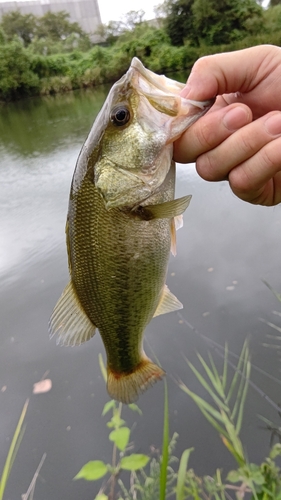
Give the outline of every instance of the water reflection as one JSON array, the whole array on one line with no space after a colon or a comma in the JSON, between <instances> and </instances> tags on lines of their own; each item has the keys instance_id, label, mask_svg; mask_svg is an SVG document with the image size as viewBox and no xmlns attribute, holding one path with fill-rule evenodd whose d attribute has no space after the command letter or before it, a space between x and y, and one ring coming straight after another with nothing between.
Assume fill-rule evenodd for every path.
<instances>
[{"instance_id":1,"label":"water reflection","mask_svg":"<svg viewBox=\"0 0 281 500\"><path fill-rule=\"evenodd\" d=\"M81 144L80 140L84 141L87 133L95 117L99 110L108 91L108 86L104 85L92 90L70 92L64 95L48 96L41 98L35 98L17 102L10 103L2 106L0 117L0 134L2 146L9 149L9 154L20 154L20 156L39 156L43 153L49 153L59 148L77 141Z\"/></svg>"},{"instance_id":2,"label":"water reflection","mask_svg":"<svg viewBox=\"0 0 281 500\"><path fill-rule=\"evenodd\" d=\"M36 499L92 499L97 490L91 483L72 482L73 477L85 462L91 459L110 461L110 448L107 444L108 431L101 417L102 407L108 399L98 366L98 352L104 352L99 335L85 345L75 349L59 348L48 339L47 324L52 309L68 279L64 232L69 190L73 169L81 146L106 94L106 88L42 99L34 99L10 104L2 108L0 119L0 225L1 229L0 262L0 402L1 409L0 470L24 400L31 394L32 386L48 370L54 385L49 394L32 396L27 417L27 429L15 463L7 492L7 499L17 499L25 491L44 452L47 456L36 490ZM280 292L281 207L267 208L250 206L236 199L226 183L209 184L199 179L192 165L178 167L177 195L194 194L184 219L184 227L178 234L178 255L170 261L168 285L184 304L183 314L199 331L223 345L228 340L230 349L238 353L247 335L252 335L252 361L272 374L278 374L279 366L276 353L261 347L268 329L257 318L262 317L276 322L270 312L280 306L261 282L262 277ZM180 322L176 314L170 314L152 321L147 330L148 354L150 345L166 370L170 392L171 431L179 431L180 437L177 452L194 445L196 450L190 462L199 474L213 473L216 467L230 468L233 464L220 442L192 402L178 390L173 379L178 377L184 380L192 390L201 391L183 359L183 353L196 364L196 350L205 355L209 347L203 339ZM137 450L148 453L150 445L161 447L162 424L163 384L158 384L139 400L144 414L142 418L124 411L129 423L138 422L132 436ZM242 436L245 440L250 460L261 460L268 449L269 436L260 430L256 414L261 413L276 422L276 413L254 391L250 390ZM254 379L272 399L279 401L279 387L259 374L254 374Z\"/></svg>"}]
</instances>

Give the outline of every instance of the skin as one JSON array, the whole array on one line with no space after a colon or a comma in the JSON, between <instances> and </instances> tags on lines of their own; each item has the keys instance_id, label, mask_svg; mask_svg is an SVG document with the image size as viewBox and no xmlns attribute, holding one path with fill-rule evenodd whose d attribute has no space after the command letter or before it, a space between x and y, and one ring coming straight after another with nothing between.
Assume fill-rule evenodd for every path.
<instances>
[{"instance_id":1,"label":"skin","mask_svg":"<svg viewBox=\"0 0 281 500\"><path fill-rule=\"evenodd\" d=\"M217 95L216 102L209 112L184 133L174 144L174 158L176 162L187 163L195 161L198 174L207 181L219 181L227 179L234 194L243 200L255 204L269 206L281 203L281 48L269 45L264 45L229 53L225 53L203 57L196 62L181 95L190 99L205 100Z\"/></svg>"}]
</instances>

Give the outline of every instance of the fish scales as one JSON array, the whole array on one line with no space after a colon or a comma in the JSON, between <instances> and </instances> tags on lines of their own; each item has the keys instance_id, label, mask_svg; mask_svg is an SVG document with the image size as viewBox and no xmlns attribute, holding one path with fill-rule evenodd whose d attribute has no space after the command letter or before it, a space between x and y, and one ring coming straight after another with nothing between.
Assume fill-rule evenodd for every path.
<instances>
[{"instance_id":1,"label":"fish scales","mask_svg":"<svg viewBox=\"0 0 281 500\"><path fill-rule=\"evenodd\" d=\"M107 351L108 365L117 371L130 372L141 360L140 346L144 329L152 318L158 303L165 282L170 249L170 226L167 218L149 221L138 220L133 216L117 209L107 211L99 194L92 183L87 179L83 183L76 199L72 200L76 208L69 211L70 242L70 257L73 283L81 303L89 318L100 331ZM167 200L167 190L162 195L161 191L157 197L160 203ZM89 261L88 256L91 251L94 258ZM74 255L79 255L80 259L75 259ZM86 209L90 204L91 210ZM172 191L169 198L172 199Z\"/></svg>"},{"instance_id":2,"label":"fish scales","mask_svg":"<svg viewBox=\"0 0 281 500\"><path fill-rule=\"evenodd\" d=\"M165 285L170 249L175 253L175 229L180 223L179 219L189 204L190 196L174 200L175 178L175 165L172 159L172 142L211 107L212 101L201 103L184 99L179 95L184 85L162 76L155 75L134 58L128 71L112 88L102 108L79 155L72 182L66 230L70 280L56 306L50 320L50 335L57 335L58 343L66 345L78 345L90 339L98 328L107 353L108 392L114 399L127 403L134 402L142 391L164 376L164 371L144 354L142 343L145 328L154 316L179 309L183 306Z\"/></svg>"}]
</instances>

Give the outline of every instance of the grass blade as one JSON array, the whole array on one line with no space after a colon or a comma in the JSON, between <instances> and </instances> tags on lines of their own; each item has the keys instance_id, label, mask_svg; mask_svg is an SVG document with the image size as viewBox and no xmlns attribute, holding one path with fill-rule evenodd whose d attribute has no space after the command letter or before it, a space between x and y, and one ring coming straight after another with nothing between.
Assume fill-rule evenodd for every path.
<instances>
[{"instance_id":1,"label":"grass blade","mask_svg":"<svg viewBox=\"0 0 281 500\"><path fill-rule=\"evenodd\" d=\"M246 394L247 392L249 380L249 377L247 378L249 358L249 351L248 346L247 346L244 353L243 360L243 366L241 370L239 370L240 380L238 391L236 396L236 400L233 408L231 416L232 420L234 420L236 416L239 406L241 402L242 395L244 392L246 386Z\"/></svg>"},{"instance_id":2,"label":"grass blade","mask_svg":"<svg viewBox=\"0 0 281 500\"><path fill-rule=\"evenodd\" d=\"M17 425L15 430L9 450L7 456L4 466L0 482L0 500L2 500L6 486L16 454L21 440L23 435L23 423L26 413L28 405L28 399L24 405Z\"/></svg>"},{"instance_id":3,"label":"grass blade","mask_svg":"<svg viewBox=\"0 0 281 500\"><path fill-rule=\"evenodd\" d=\"M190 455L194 448L189 448L191 449L186 449L182 454L179 467L178 474L176 489L176 500L184 500L185 495L184 488L185 488L186 472Z\"/></svg>"},{"instance_id":4,"label":"grass blade","mask_svg":"<svg viewBox=\"0 0 281 500\"><path fill-rule=\"evenodd\" d=\"M280 294L274 290L271 286L267 281L262 279L262 281L269 289L275 296L278 300L280 303L281 301L281 294Z\"/></svg>"},{"instance_id":5,"label":"grass blade","mask_svg":"<svg viewBox=\"0 0 281 500\"><path fill-rule=\"evenodd\" d=\"M166 498L167 471L169 458L169 421L168 398L168 392L167 383L165 379L165 384L164 395L165 393L164 402L164 414L163 431L162 452L162 456L160 474L160 495L159 500L165 500Z\"/></svg>"},{"instance_id":6,"label":"grass blade","mask_svg":"<svg viewBox=\"0 0 281 500\"><path fill-rule=\"evenodd\" d=\"M179 386L192 398L199 408L202 413L212 426L216 429L218 433L226 436L227 438L227 434L224 428L219 425L218 421L224 423L224 419L222 417L220 412L219 412L210 405L203 399L198 396L187 388L187 387L183 385L183 384Z\"/></svg>"},{"instance_id":7,"label":"grass blade","mask_svg":"<svg viewBox=\"0 0 281 500\"><path fill-rule=\"evenodd\" d=\"M104 363L103 358L101 353L100 352L98 357L99 361L99 364L101 372L101 373L106 384L107 382L107 371Z\"/></svg>"},{"instance_id":8,"label":"grass blade","mask_svg":"<svg viewBox=\"0 0 281 500\"><path fill-rule=\"evenodd\" d=\"M249 360L247 363L246 368L246 372L245 376L246 378L243 391L240 400L240 405L237 418L236 426L236 430L237 434L239 434L241 429L243 417L245 403L248 390L251 367Z\"/></svg>"},{"instance_id":9,"label":"grass blade","mask_svg":"<svg viewBox=\"0 0 281 500\"><path fill-rule=\"evenodd\" d=\"M242 348L241 353L239 357L238 363L236 368L235 369L235 373L232 380L228 394L226 399L227 403L229 402L233 395L237 382L239 375L241 371L241 367L244 360L245 352L247 349L248 351L248 344L247 340L246 340Z\"/></svg>"},{"instance_id":10,"label":"grass blade","mask_svg":"<svg viewBox=\"0 0 281 500\"><path fill-rule=\"evenodd\" d=\"M46 453L44 453L38 466L33 477L31 482L27 491L23 496L22 494L22 500L28 500L30 494L30 500L32 500L34 492L37 479L39 475L41 469L46 458Z\"/></svg>"},{"instance_id":11,"label":"grass blade","mask_svg":"<svg viewBox=\"0 0 281 500\"><path fill-rule=\"evenodd\" d=\"M228 346L229 345L225 344L224 359L223 371L222 380L222 385L224 392L226 389L227 380L228 366Z\"/></svg>"},{"instance_id":12,"label":"grass blade","mask_svg":"<svg viewBox=\"0 0 281 500\"><path fill-rule=\"evenodd\" d=\"M198 357L202 365L212 384L216 391L219 393L218 387L221 385L221 381L219 377L218 373L215 366L211 363L212 364L213 372L212 370L207 364L203 358L200 354L197 354ZM212 362L212 358L209 352L209 360Z\"/></svg>"},{"instance_id":13,"label":"grass blade","mask_svg":"<svg viewBox=\"0 0 281 500\"><path fill-rule=\"evenodd\" d=\"M224 411L228 411L228 406L226 406L222 400L218 397L208 383L196 368L188 361L187 361L189 366L201 384L210 395L219 408L223 409Z\"/></svg>"}]
</instances>

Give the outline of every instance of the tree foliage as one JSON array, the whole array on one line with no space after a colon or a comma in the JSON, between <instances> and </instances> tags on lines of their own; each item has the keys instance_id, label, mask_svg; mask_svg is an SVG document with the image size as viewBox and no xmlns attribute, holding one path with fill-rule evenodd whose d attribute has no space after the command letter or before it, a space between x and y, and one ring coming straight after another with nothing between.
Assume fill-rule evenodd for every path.
<instances>
[{"instance_id":1,"label":"tree foliage","mask_svg":"<svg viewBox=\"0 0 281 500\"><path fill-rule=\"evenodd\" d=\"M143 25L146 26L147 24L143 19L145 12L142 10L135 11L131 9L120 21L110 21L106 24L101 24L98 28L95 33L100 36L103 42L108 45L112 45L123 35L136 30L139 27Z\"/></svg>"},{"instance_id":2,"label":"tree foliage","mask_svg":"<svg viewBox=\"0 0 281 500\"><path fill-rule=\"evenodd\" d=\"M18 9L3 15L0 28L8 41L12 41L15 37L21 41L25 47L30 47L34 53L38 47L39 52L45 55L50 52L49 48L51 47L51 52L61 52L65 50L72 50L78 48L83 51L83 45L85 50L90 49L91 43L88 34L85 33L77 22L69 22L69 13L62 11L55 13L49 11L41 17L36 17L32 14L23 15ZM59 43L57 50L54 44Z\"/></svg>"},{"instance_id":3,"label":"tree foliage","mask_svg":"<svg viewBox=\"0 0 281 500\"><path fill-rule=\"evenodd\" d=\"M36 93L39 91L39 77L32 70L32 61L19 41L13 41L10 43L2 46L0 52L0 95L2 99L7 100L14 99Z\"/></svg>"},{"instance_id":4,"label":"tree foliage","mask_svg":"<svg viewBox=\"0 0 281 500\"><path fill-rule=\"evenodd\" d=\"M37 38L49 38L55 41L60 41L65 39L69 36L74 33L81 36L86 36L82 29L77 22L69 22L69 13L62 11L55 13L49 11L38 19L36 34Z\"/></svg>"},{"instance_id":5,"label":"tree foliage","mask_svg":"<svg viewBox=\"0 0 281 500\"><path fill-rule=\"evenodd\" d=\"M133 56L139 57L146 66L158 73L176 72L190 69L196 60L203 55L242 49L250 46L269 43L281 46L281 4L263 11L263 17L260 17L260 7L252 0L217 0L217 4L212 0L166 0L160 10L161 22L151 24L142 20L142 11L125 16L122 21L110 25L113 31L105 30L105 37L114 36L116 41L107 47L87 45L87 38L79 33L69 32L65 23L67 15L57 16L57 22L44 31L38 32L39 20L36 20L36 29L29 29L31 42L24 42L23 31L9 32L7 26L0 25L0 101L19 98L29 95L58 93L78 88L84 88L115 81L127 71ZM169 37L165 16L174 16L174 34L180 35L177 40L173 39L171 29ZM18 13L13 19L26 21L25 17ZM262 19L263 25L255 35L250 34L255 32ZM183 24L181 31L177 28L179 19ZM225 12L227 6L229 11Z\"/></svg>"},{"instance_id":6,"label":"tree foliage","mask_svg":"<svg viewBox=\"0 0 281 500\"><path fill-rule=\"evenodd\" d=\"M27 46L31 43L33 38L34 38L37 27L37 18L32 14L28 14L24 15L18 10L6 13L2 16L1 27L6 36L7 40L10 41L16 36L21 39L25 46Z\"/></svg>"},{"instance_id":7,"label":"tree foliage","mask_svg":"<svg viewBox=\"0 0 281 500\"><path fill-rule=\"evenodd\" d=\"M172 44L177 45L182 45L186 40L192 45L199 45L201 41L209 45L229 43L248 34L258 33L262 26L262 16L263 12L262 7L257 4L255 0L166 0L166 4L167 16L165 24L168 33L171 39Z\"/></svg>"},{"instance_id":8,"label":"tree foliage","mask_svg":"<svg viewBox=\"0 0 281 500\"><path fill-rule=\"evenodd\" d=\"M281 32L281 3L279 4L274 6L267 9L264 14L265 24L264 29L269 33L273 33L277 31Z\"/></svg>"},{"instance_id":9,"label":"tree foliage","mask_svg":"<svg viewBox=\"0 0 281 500\"><path fill-rule=\"evenodd\" d=\"M194 30L194 19L193 12L192 8L195 0L167 0L164 5L166 12L166 17L164 21L164 26L171 40L172 44L176 46L180 46L184 44L184 40L188 39L195 45L199 45L199 38L197 34Z\"/></svg>"}]
</instances>

